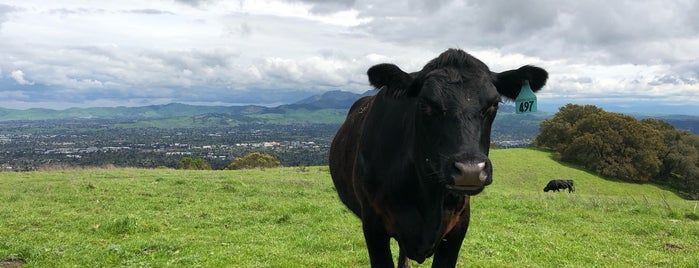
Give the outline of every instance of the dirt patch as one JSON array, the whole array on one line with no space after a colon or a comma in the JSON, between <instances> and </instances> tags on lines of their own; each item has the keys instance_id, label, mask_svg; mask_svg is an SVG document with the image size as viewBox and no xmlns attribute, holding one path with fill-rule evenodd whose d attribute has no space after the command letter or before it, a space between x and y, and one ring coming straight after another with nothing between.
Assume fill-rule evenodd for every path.
<instances>
[{"instance_id":1,"label":"dirt patch","mask_svg":"<svg viewBox=\"0 0 699 268\"><path fill-rule=\"evenodd\" d=\"M15 268L20 267L25 264L26 264L26 261L22 259L16 258L18 259L9 259L0 261L0 268Z\"/></svg>"},{"instance_id":2,"label":"dirt patch","mask_svg":"<svg viewBox=\"0 0 699 268\"><path fill-rule=\"evenodd\" d=\"M683 250L685 247L683 245L670 243L665 243L665 245L664 245L666 250Z\"/></svg>"}]
</instances>

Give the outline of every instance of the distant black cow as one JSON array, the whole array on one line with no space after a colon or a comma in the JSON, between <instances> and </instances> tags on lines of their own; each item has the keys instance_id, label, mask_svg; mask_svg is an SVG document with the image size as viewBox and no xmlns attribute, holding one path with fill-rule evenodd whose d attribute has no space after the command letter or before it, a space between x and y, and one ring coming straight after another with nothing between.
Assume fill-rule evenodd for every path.
<instances>
[{"instance_id":1,"label":"distant black cow","mask_svg":"<svg viewBox=\"0 0 699 268\"><path fill-rule=\"evenodd\" d=\"M395 238L399 246L399 267L407 266L409 258L420 263L434 254L433 267L454 267L468 226L470 215L470 196L478 194L492 182L492 166L488 158L491 126L502 98L515 99L524 81L528 79L533 91L543 88L548 76L544 69L528 66L500 73L491 72L485 64L461 50L450 49L428 63L421 71L409 74L392 64L381 64L371 67L367 73L371 84L381 90L374 96L363 97L353 104L344 123L338 131L331 145L329 161L331 175L341 201L362 220L362 225L372 267L393 267L390 238Z\"/></svg>"},{"instance_id":2,"label":"distant black cow","mask_svg":"<svg viewBox=\"0 0 699 268\"><path fill-rule=\"evenodd\" d=\"M570 193L575 191L574 187L574 183L573 180L550 180L544 189L544 192L553 191L557 191L557 192L561 189L565 189L567 188L569 192Z\"/></svg>"}]
</instances>

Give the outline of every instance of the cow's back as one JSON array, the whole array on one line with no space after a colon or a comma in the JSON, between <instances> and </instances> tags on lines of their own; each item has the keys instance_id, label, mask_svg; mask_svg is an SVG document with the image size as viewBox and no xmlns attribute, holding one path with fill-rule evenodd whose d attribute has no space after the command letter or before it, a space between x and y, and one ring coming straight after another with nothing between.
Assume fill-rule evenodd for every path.
<instances>
[{"instance_id":1,"label":"cow's back","mask_svg":"<svg viewBox=\"0 0 699 268\"><path fill-rule=\"evenodd\" d=\"M346 120L336 133L331 145L329 155L329 165L330 171L335 187L342 202L359 217L361 209L359 201L356 194L353 180L357 154L364 122L367 114L374 100L374 96L367 96L356 101L349 110Z\"/></svg>"}]
</instances>

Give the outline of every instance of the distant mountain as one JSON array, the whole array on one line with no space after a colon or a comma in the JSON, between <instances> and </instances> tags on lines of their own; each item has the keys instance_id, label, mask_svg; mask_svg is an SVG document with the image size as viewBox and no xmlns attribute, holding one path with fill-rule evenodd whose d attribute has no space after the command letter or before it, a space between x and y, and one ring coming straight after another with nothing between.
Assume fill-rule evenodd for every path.
<instances>
[{"instance_id":1,"label":"distant mountain","mask_svg":"<svg viewBox=\"0 0 699 268\"><path fill-rule=\"evenodd\" d=\"M647 118L652 118L658 120L662 120L667 122L672 125L677 129L687 131L695 134L699 134L699 116L681 115L631 115L635 117L640 120Z\"/></svg>"},{"instance_id":2,"label":"distant mountain","mask_svg":"<svg viewBox=\"0 0 699 268\"><path fill-rule=\"evenodd\" d=\"M373 90L367 91L365 93L361 94L337 90L339 91L332 91L326 92L320 95L315 95L291 104L279 106L282 108L288 108L293 109L302 108L310 110L327 109L349 109L354 102L361 97L374 95L377 91Z\"/></svg>"},{"instance_id":3,"label":"distant mountain","mask_svg":"<svg viewBox=\"0 0 699 268\"><path fill-rule=\"evenodd\" d=\"M174 103L163 105L154 105L138 107L109 107L87 108L73 108L62 110L41 109L37 108L24 110L8 109L0 108L0 121L17 120L42 120L67 119L157 119L208 114L263 114L268 113L283 114L290 110L304 109L313 111L324 109L333 109L348 110L354 101L364 96L372 95L376 91L368 91L363 94L359 94L343 91L332 91L312 96L292 104L287 104L274 107L268 107L252 105L240 106L208 106Z\"/></svg>"},{"instance_id":4,"label":"distant mountain","mask_svg":"<svg viewBox=\"0 0 699 268\"><path fill-rule=\"evenodd\" d=\"M210 113L236 113L248 110L258 110L266 108L259 106L204 106L190 105L178 103L173 103L164 105L156 105L137 107L109 107L87 108L72 108L63 110L40 109L36 108L26 110L0 109L0 121L17 120L41 120L64 119L151 119L166 118L182 116L191 116Z\"/></svg>"}]
</instances>

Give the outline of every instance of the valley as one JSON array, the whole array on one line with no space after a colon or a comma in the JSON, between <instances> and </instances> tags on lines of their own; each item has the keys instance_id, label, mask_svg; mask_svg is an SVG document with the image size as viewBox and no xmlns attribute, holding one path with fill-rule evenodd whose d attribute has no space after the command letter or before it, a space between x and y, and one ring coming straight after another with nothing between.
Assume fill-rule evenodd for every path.
<instances>
[{"instance_id":1,"label":"valley","mask_svg":"<svg viewBox=\"0 0 699 268\"><path fill-rule=\"evenodd\" d=\"M331 91L290 104L275 107L249 106L200 106L175 103L171 104L139 107L113 107L58 110L38 109L18 110L0 109L0 171L26 171L46 168L111 166L147 168L166 167L173 168L182 157L205 158L214 169L222 169L236 158L255 151L271 154L279 159L284 166L299 166L326 165L328 149L336 131L344 120L348 109L355 100L372 92L357 94L340 91ZM512 103L503 103L492 126L491 142L495 148L513 148L528 147L530 143L539 133L539 124L544 120L553 116L552 112L539 112L528 114L515 114ZM689 116L655 116L643 115L638 118L654 117L667 121L678 128L695 133L699 132L699 117Z\"/></svg>"}]
</instances>

